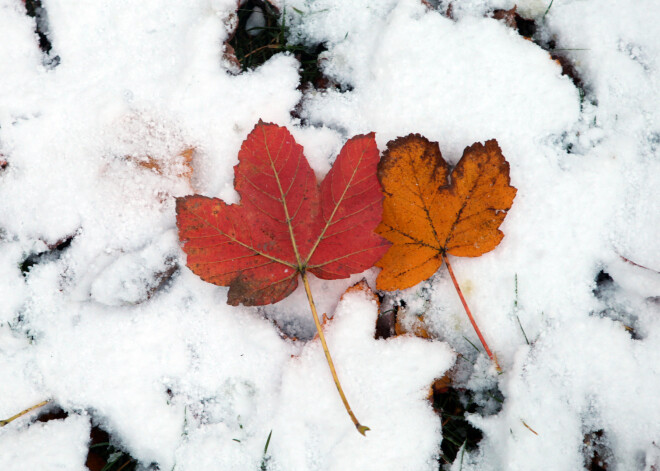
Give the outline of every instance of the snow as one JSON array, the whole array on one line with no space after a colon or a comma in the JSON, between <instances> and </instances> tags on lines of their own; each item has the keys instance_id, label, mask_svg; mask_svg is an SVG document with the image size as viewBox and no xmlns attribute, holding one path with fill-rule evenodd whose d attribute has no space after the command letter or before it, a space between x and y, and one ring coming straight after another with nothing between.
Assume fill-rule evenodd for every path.
<instances>
[{"instance_id":1,"label":"snow","mask_svg":"<svg viewBox=\"0 0 660 471\"><path fill-rule=\"evenodd\" d=\"M378 312L376 301L367 292L346 293L325 333L329 348L333 353L339 376L351 405L361 423L370 427L367 441L357 433L349 419L328 423L324 417L347 418L341 403L325 392L334 389L332 379L320 366L325 361L319 340L307 344L299 355L291 360L282 380L281 404L274 423L272 447L273 457L280 470L324 470L367 469L429 470L436 469L437 436L440 426L439 418L431 412L431 404L425 401L430 385L440 371L446 371L455 361L454 355L446 344L430 342L412 337L399 337L383 340L374 340L374 328Z\"/></svg>"},{"instance_id":2,"label":"snow","mask_svg":"<svg viewBox=\"0 0 660 471\"><path fill-rule=\"evenodd\" d=\"M88 469L85 464L89 439L90 424L88 416L80 415L61 420L34 424L26 429L15 430L3 434L0 446L0 468L21 471L35 470L52 471L60 470L83 471Z\"/></svg>"},{"instance_id":3,"label":"snow","mask_svg":"<svg viewBox=\"0 0 660 471\"><path fill-rule=\"evenodd\" d=\"M452 1L452 19L445 16L449 1L385 0L278 0L290 27L290 43L325 46L320 67L339 86L323 90L299 87L299 63L293 55L280 53L253 71L236 74L222 56L236 7L236 0L71 2L42 0L53 50L41 53L33 22L19 0L0 0L0 154L8 163L0 178L0 419L50 398L70 415L62 421L32 422L35 412L0 429L0 470L83 469L91 424L98 424L145 469L181 470L281 470L584 469L586 435L598 432L611 455L608 470L653 469L660 465L660 409L656 403L660 380L660 144L660 35L656 26L660 5L652 0L634 2L557 0L517 2L518 12L537 21L537 41L553 46L573 64L582 82L582 93L541 47L489 16L494 9L514 7L509 0ZM338 281L310 280L320 312L335 316L324 329L349 402L358 418L372 429L365 438L355 432L337 394L311 320L304 291L298 290L278 305L253 308L227 306L226 289L204 283L186 268L175 227L174 197L197 193L237 202L232 176L241 142L259 119L288 126L320 179L348 137L374 130L381 151L389 140L414 132L439 142L444 157L453 165L471 143L496 138L511 166L511 181L519 191L502 228L506 236L496 250L477 258L451 260L473 314L505 372L499 376L482 352L444 266L429 280L407 290L384 295L383 307L404 301L403 323L423 320L433 340L404 336L375 340L376 303L366 293L341 294L364 276L373 287L376 269ZM468 420L485 435L476 449L465 451L453 465L440 465L441 423L426 397L430 383L451 368L455 386L469 392L478 406ZM193 176L189 181L183 152L192 148ZM29 255L37 262L25 273L20 268ZM502 405L487 394L500 390ZM264 17L254 13L253 25L261 25Z\"/></svg>"}]
</instances>

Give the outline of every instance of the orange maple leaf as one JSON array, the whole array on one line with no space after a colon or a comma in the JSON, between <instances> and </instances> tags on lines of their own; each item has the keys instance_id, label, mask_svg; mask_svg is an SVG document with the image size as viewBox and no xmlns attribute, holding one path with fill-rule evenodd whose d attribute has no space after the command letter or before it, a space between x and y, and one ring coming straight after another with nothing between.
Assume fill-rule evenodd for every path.
<instances>
[{"instance_id":1,"label":"orange maple leaf","mask_svg":"<svg viewBox=\"0 0 660 471\"><path fill-rule=\"evenodd\" d=\"M501 372L496 356L492 354L469 309L457 282L447 255L476 257L494 249L505 235L498 229L512 205L517 189L510 185L509 167L495 139L484 144L476 143L465 149L463 156L450 175L448 165L442 157L438 144L415 133L389 142L379 166L379 176L385 195L383 206L383 220L375 231L394 244L375 265L382 268L376 283L379 289L392 290L409 288L428 278L438 270L444 261L466 312L486 352Z\"/></svg>"},{"instance_id":2,"label":"orange maple leaf","mask_svg":"<svg viewBox=\"0 0 660 471\"><path fill-rule=\"evenodd\" d=\"M485 145L477 143L465 149L463 156L450 175L448 165L442 157L438 144L415 133L388 143L387 148L379 165L379 177L385 193L383 219L376 232L394 244L375 265L383 269L377 279L377 289L392 290L409 288L430 277L439 269L446 254L475 257L494 249L504 237L499 227L511 206L517 190L510 185L509 165L503 156L496 140L488 140Z\"/></svg>"}]
</instances>

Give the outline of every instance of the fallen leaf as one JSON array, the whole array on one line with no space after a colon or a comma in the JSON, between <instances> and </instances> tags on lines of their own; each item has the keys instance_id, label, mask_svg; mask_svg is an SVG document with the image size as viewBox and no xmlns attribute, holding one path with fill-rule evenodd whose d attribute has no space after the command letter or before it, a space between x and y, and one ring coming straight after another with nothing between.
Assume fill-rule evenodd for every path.
<instances>
[{"instance_id":1,"label":"fallen leaf","mask_svg":"<svg viewBox=\"0 0 660 471\"><path fill-rule=\"evenodd\" d=\"M536 32L537 27L535 21L532 19L525 18L517 12L517 6L515 5L509 10L498 9L493 11L492 16L494 19L502 21L509 27L517 31L519 34L527 39L531 39Z\"/></svg>"},{"instance_id":2,"label":"fallen leaf","mask_svg":"<svg viewBox=\"0 0 660 471\"><path fill-rule=\"evenodd\" d=\"M190 147L185 149L179 154L183 159L183 164L184 168L182 173L179 174L190 181L193 173L192 160L194 152L194 147Z\"/></svg>"},{"instance_id":3,"label":"fallen leaf","mask_svg":"<svg viewBox=\"0 0 660 471\"><path fill-rule=\"evenodd\" d=\"M378 297L369 286L365 278L349 287L341 296L340 301L344 299L348 294L353 293L360 292L364 293L374 301L379 308L380 306L380 301Z\"/></svg>"},{"instance_id":4,"label":"fallen leaf","mask_svg":"<svg viewBox=\"0 0 660 471\"><path fill-rule=\"evenodd\" d=\"M395 335L396 311L395 307L381 312L380 313L377 319L375 337L377 339L386 339L391 337Z\"/></svg>"},{"instance_id":5,"label":"fallen leaf","mask_svg":"<svg viewBox=\"0 0 660 471\"><path fill-rule=\"evenodd\" d=\"M409 288L428 278L439 269L445 254L475 257L494 249L504 237L499 227L511 206L517 190L510 185L509 166L495 140L489 140L484 145L477 143L465 149L463 156L449 176L449 165L442 158L438 144L415 133L389 142L378 170L385 197L383 204L383 221L375 231L394 244L375 265L383 269L377 279L377 289L392 290Z\"/></svg>"},{"instance_id":6,"label":"fallen leaf","mask_svg":"<svg viewBox=\"0 0 660 471\"><path fill-rule=\"evenodd\" d=\"M161 159L157 159L149 156L143 159L139 159L132 156L126 156L127 160L136 162L140 167L154 171L159 174L185 178L190 183L193 174L192 159L195 148L189 147L177 154L173 162L166 162Z\"/></svg>"},{"instance_id":7,"label":"fallen leaf","mask_svg":"<svg viewBox=\"0 0 660 471\"><path fill-rule=\"evenodd\" d=\"M584 83L577 69L574 65L570 58L566 55L566 51L551 49L548 53L551 59L557 63L561 67L562 75L569 77L577 89L582 93L584 93Z\"/></svg>"},{"instance_id":8,"label":"fallen leaf","mask_svg":"<svg viewBox=\"0 0 660 471\"><path fill-rule=\"evenodd\" d=\"M517 11L517 5L514 5L511 9L507 10L501 9L494 10L492 16L494 19L502 21L509 27L515 29L517 28L516 21Z\"/></svg>"},{"instance_id":9,"label":"fallen leaf","mask_svg":"<svg viewBox=\"0 0 660 471\"><path fill-rule=\"evenodd\" d=\"M406 319L406 314L403 309L399 309L396 314L396 319L394 329L396 336L411 334L417 337L425 339L430 339L431 337L427 330L425 320L423 315L414 316L412 319Z\"/></svg>"},{"instance_id":10,"label":"fallen leaf","mask_svg":"<svg viewBox=\"0 0 660 471\"><path fill-rule=\"evenodd\" d=\"M448 18L448 19L455 20L453 12L453 3L451 2L450 1L444 13L444 16Z\"/></svg>"},{"instance_id":11,"label":"fallen leaf","mask_svg":"<svg viewBox=\"0 0 660 471\"><path fill-rule=\"evenodd\" d=\"M428 397L430 401L433 401L433 396L437 394L442 394L446 393L453 384L453 381L450 375L450 372L446 372L441 378L435 380L432 384L430 388Z\"/></svg>"},{"instance_id":12,"label":"fallen leaf","mask_svg":"<svg viewBox=\"0 0 660 471\"><path fill-rule=\"evenodd\" d=\"M390 309L380 312L376 326L376 339L385 339L405 335L410 335L425 339L432 339L428 331L424 314L411 314L407 312L405 307L401 305L395 304Z\"/></svg>"},{"instance_id":13,"label":"fallen leaf","mask_svg":"<svg viewBox=\"0 0 660 471\"><path fill-rule=\"evenodd\" d=\"M234 47L230 45L228 41L226 41L223 46L224 46L223 56L222 56L224 64L227 68L228 71L234 75L238 75L241 71L241 62L237 59Z\"/></svg>"},{"instance_id":14,"label":"fallen leaf","mask_svg":"<svg viewBox=\"0 0 660 471\"><path fill-rule=\"evenodd\" d=\"M346 296L355 293L364 293L367 297L371 298L378 308L380 308L380 301L378 297L369 286L365 278L359 281L347 288L340 298L340 302L344 300ZM328 317L325 312L322 316L321 328L322 327L324 331L330 323L334 317ZM315 340L319 337L318 333L314 337Z\"/></svg>"},{"instance_id":15,"label":"fallen leaf","mask_svg":"<svg viewBox=\"0 0 660 471\"><path fill-rule=\"evenodd\" d=\"M241 199L240 204L228 205L219 199L195 195L177 199L177 224L189 268L207 282L229 287L228 304L261 305L277 302L292 292L298 284L298 274L309 272L322 279L344 278L369 268L386 252L389 243L373 232L381 219L383 198L375 171L379 156L373 133L354 137L345 144L331 169L319 187L313 171L303 154L303 150L286 128L260 121L242 144L235 170L235 188Z\"/></svg>"}]
</instances>

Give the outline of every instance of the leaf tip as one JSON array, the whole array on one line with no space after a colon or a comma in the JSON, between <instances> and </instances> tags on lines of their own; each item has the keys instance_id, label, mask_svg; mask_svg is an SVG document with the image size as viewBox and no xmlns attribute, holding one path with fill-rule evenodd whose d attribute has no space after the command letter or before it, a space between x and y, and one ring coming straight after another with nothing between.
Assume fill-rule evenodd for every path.
<instances>
[{"instance_id":1,"label":"leaf tip","mask_svg":"<svg viewBox=\"0 0 660 471\"><path fill-rule=\"evenodd\" d=\"M175 205L176 213L179 214L185 203L187 197L175 197Z\"/></svg>"},{"instance_id":2,"label":"leaf tip","mask_svg":"<svg viewBox=\"0 0 660 471\"><path fill-rule=\"evenodd\" d=\"M260 118L258 122L255 126L255 129L259 127L275 127L279 128L281 127L271 122L266 122L262 119Z\"/></svg>"}]
</instances>

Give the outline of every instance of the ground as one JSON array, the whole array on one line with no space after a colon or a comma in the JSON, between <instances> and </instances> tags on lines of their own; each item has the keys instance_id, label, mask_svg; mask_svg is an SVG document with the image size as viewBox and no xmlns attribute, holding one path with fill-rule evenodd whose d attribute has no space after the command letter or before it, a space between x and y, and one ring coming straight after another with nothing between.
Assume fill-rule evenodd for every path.
<instances>
[{"instance_id":1,"label":"ground","mask_svg":"<svg viewBox=\"0 0 660 471\"><path fill-rule=\"evenodd\" d=\"M660 243L660 34L656 26L660 5L653 0L524 0L479 0L381 0L281 0L244 2L238 13L236 0L81 2L0 0L0 418L7 418L46 399L50 404L0 428L0 470L118 470L454 470L652 470L660 467ZM310 280L320 311L335 315L327 325L328 342L353 411L371 430L365 438L356 432L336 393L301 288L281 303L257 308L227 306L227 288L207 284L186 268L176 229L174 198L195 193L237 202L232 173L241 143L260 119L290 128L320 180L348 137L374 131L380 151L394 138L417 132L438 143L446 160L455 165L467 145L496 138L510 164L512 184L519 190L502 227L506 237L496 249L478 258L456 258L452 264L468 302L503 371L500 375L482 350L444 266L427 281L401 292L379 293L380 305L366 292L341 293L364 277L375 290L376 268L340 281ZM423 322L429 340L410 334L376 336L376 324L395 311L403 328ZM429 398L431 383L444 376L450 382ZM105 454L91 458L90 447Z\"/></svg>"}]
</instances>

